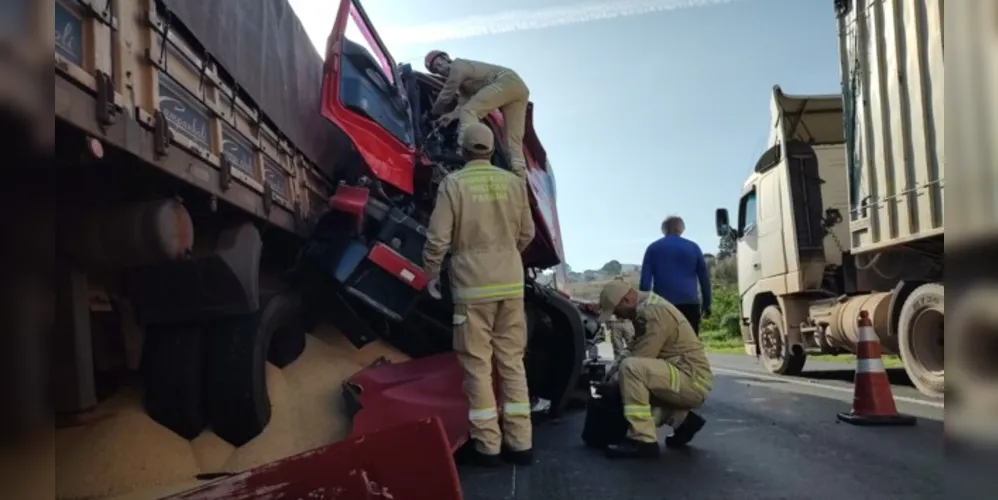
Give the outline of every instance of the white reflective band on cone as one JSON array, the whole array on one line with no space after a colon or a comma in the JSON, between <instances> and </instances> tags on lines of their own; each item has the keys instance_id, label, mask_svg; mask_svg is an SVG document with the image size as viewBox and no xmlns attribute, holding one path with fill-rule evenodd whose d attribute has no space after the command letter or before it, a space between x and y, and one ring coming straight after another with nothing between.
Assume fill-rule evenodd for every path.
<instances>
[{"instance_id":1,"label":"white reflective band on cone","mask_svg":"<svg viewBox=\"0 0 998 500\"><path fill-rule=\"evenodd\" d=\"M872 327L867 326L865 327L859 327L858 336L860 342L878 342L879 344L879 339L874 332Z\"/></svg>"},{"instance_id":2,"label":"white reflective band on cone","mask_svg":"<svg viewBox=\"0 0 998 500\"><path fill-rule=\"evenodd\" d=\"M885 368L882 359L858 359L857 362L856 373L885 373Z\"/></svg>"}]
</instances>

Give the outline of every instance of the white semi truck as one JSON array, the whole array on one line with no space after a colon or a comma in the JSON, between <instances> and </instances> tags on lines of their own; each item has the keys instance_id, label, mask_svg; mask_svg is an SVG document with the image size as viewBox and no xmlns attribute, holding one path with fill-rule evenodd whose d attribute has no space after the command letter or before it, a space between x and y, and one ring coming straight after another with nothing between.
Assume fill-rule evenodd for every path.
<instances>
[{"instance_id":1,"label":"white semi truck","mask_svg":"<svg viewBox=\"0 0 998 500\"><path fill-rule=\"evenodd\" d=\"M772 126L768 145L743 187L735 221L729 221L727 209L717 210L718 236L736 238L742 333L747 353L759 355L770 372L781 374L800 373L810 353L833 354L854 352L858 341L857 320L860 310L868 310L885 352L899 354L914 385L927 396L942 397L944 385L943 212L944 189L942 0L888 0L873 3L837 0L842 95L793 96L775 87L771 96Z\"/></svg>"}]
</instances>

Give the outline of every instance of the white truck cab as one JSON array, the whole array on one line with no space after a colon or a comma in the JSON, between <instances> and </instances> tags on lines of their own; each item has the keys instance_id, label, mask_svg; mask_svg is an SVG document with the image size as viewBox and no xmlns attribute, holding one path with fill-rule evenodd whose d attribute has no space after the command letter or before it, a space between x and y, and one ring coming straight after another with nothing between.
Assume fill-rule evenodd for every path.
<instances>
[{"instance_id":1,"label":"white truck cab","mask_svg":"<svg viewBox=\"0 0 998 500\"><path fill-rule=\"evenodd\" d=\"M770 372L791 375L802 372L808 353L835 354L854 352L858 343L858 318L860 311L868 311L885 353L901 355L911 379L926 395L941 396L943 376L942 323L942 261L941 228L911 234L904 238L885 238L894 228L881 229L879 239L869 238L878 206L866 192L868 170L851 172L842 96L838 95L792 96L775 86L771 95L772 126L767 150L760 156L742 189L736 220L731 222L726 208L716 213L718 236L736 239L741 326L746 352L759 355ZM879 177L883 171L872 170Z\"/></svg>"}]
</instances>

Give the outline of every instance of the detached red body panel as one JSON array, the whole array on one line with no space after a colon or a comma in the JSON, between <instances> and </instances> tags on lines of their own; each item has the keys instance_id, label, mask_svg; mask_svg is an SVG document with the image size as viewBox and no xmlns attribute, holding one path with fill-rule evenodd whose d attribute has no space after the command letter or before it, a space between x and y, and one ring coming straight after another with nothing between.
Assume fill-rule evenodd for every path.
<instances>
[{"instance_id":1,"label":"detached red body panel","mask_svg":"<svg viewBox=\"0 0 998 500\"><path fill-rule=\"evenodd\" d=\"M454 452L468 440L468 403L462 392L463 373L455 353L445 353L396 364L386 364L362 370L347 383L347 390L359 409L353 418L353 435L362 435L393 427L405 422L429 418L439 418L447 436L449 449Z\"/></svg>"},{"instance_id":2,"label":"detached red body panel","mask_svg":"<svg viewBox=\"0 0 998 500\"><path fill-rule=\"evenodd\" d=\"M374 499L417 500L459 500L463 498L460 483L444 427L438 418L423 418L348 439L328 446L294 456L169 497L165 500L202 500L280 498L291 499L332 498L348 500Z\"/></svg>"}]
</instances>

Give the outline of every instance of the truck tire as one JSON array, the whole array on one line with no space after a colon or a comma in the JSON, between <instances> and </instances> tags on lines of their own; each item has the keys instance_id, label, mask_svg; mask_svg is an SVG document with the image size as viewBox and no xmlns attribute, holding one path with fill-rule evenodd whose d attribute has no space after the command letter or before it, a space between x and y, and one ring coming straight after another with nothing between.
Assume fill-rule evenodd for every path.
<instances>
[{"instance_id":1,"label":"truck tire","mask_svg":"<svg viewBox=\"0 0 998 500\"><path fill-rule=\"evenodd\" d=\"M944 383L943 327L944 313L944 288L942 284L928 283L918 287L906 298L900 312L898 326L898 336L899 350L905 370L915 387L925 395L936 398L943 397Z\"/></svg>"},{"instance_id":2,"label":"truck tire","mask_svg":"<svg viewBox=\"0 0 998 500\"><path fill-rule=\"evenodd\" d=\"M268 348L268 362L282 369L295 361L303 352L306 346L306 334L301 297L296 294L286 293L274 297L270 302L279 301L287 303L272 306L287 310L288 320L282 323L274 332Z\"/></svg>"},{"instance_id":3,"label":"truck tire","mask_svg":"<svg viewBox=\"0 0 998 500\"><path fill-rule=\"evenodd\" d=\"M194 323L158 324L146 326L142 349L142 357L140 370L144 384L143 402L146 413L156 422L188 440L196 438L207 425L202 395L202 364L203 355L202 330Z\"/></svg>"},{"instance_id":4,"label":"truck tire","mask_svg":"<svg viewBox=\"0 0 998 500\"><path fill-rule=\"evenodd\" d=\"M219 320L216 324L216 330L205 336L205 345L207 401L207 416L214 433L234 446L241 446L259 435L267 425L271 417L271 409L265 373L271 342L277 332L283 330L293 331L301 322L299 303L285 295L268 293L260 297L260 309L255 313Z\"/></svg>"},{"instance_id":5,"label":"truck tire","mask_svg":"<svg viewBox=\"0 0 998 500\"><path fill-rule=\"evenodd\" d=\"M759 335L757 343L760 348L761 355L766 369L773 374L786 375L796 375L800 374L806 361L806 353L793 353L787 341L787 334L784 327L784 319L781 311L777 305L770 305L763 310L759 320Z\"/></svg>"}]
</instances>

